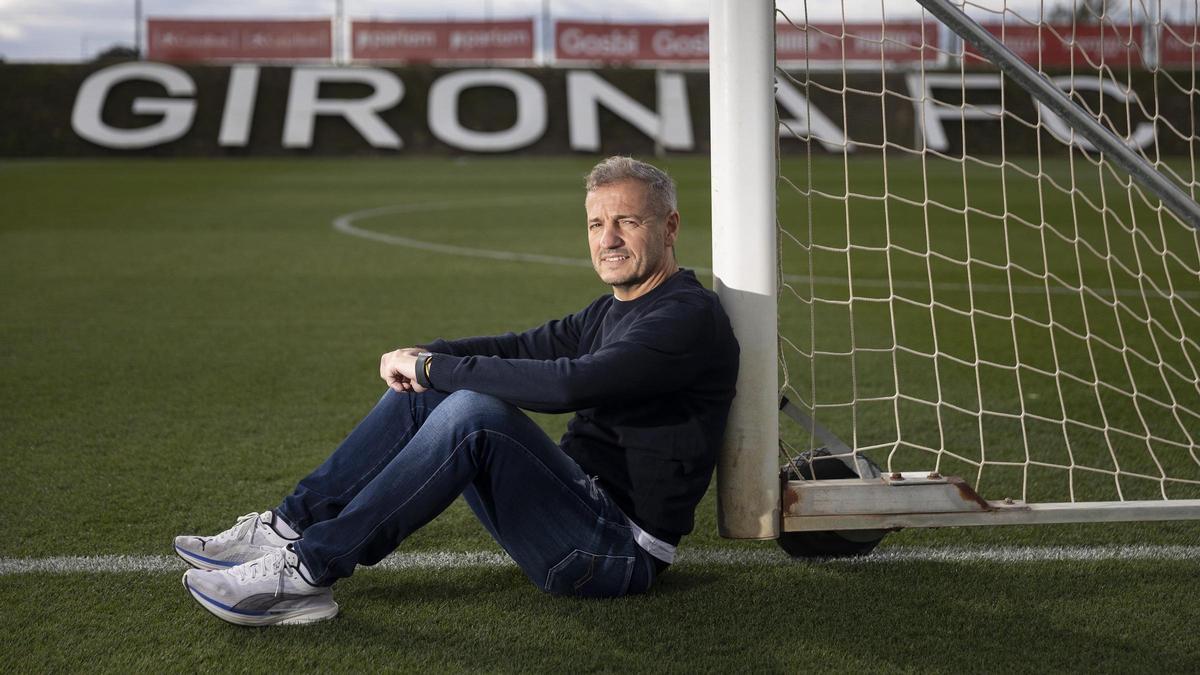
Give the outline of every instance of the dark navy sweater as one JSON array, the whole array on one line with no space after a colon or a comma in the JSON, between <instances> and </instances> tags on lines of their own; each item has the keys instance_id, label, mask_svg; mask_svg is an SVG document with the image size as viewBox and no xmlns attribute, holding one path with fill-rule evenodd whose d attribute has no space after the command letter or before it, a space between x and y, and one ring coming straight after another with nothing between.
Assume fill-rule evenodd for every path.
<instances>
[{"instance_id":1,"label":"dark navy sweater","mask_svg":"<svg viewBox=\"0 0 1200 675\"><path fill-rule=\"evenodd\" d=\"M702 286L692 271L682 270L634 301L618 301L611 295L602 296L577 313L520 334L436 341L424 347L436 354L431 365L431 382L438 391L449 392L464 389L492 395L523 408L543 412L576 412L559 446L606 489L623 511L645 531L673 545L693 529L694 512L711 479L735 387L740 352L728 320L715 294Z\"/></svg>"}]
</instances>

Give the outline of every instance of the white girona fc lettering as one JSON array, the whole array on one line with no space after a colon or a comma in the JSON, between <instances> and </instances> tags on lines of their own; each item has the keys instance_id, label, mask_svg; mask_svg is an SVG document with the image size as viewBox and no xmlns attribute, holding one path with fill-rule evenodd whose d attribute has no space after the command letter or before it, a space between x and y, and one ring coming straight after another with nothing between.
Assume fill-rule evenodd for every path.
<instances>
[{"instance_id":1,"label":"white girona fc lettering","mask_svg":"<svg viewBox=\"0 0 1200 675\"><path fill-rule=\"evenodd\" d=\"M115 65L92 73L81 86L72 110L71 126L81 138L104 147L129 150L144 149L177 140L191 131L197 107L196 82L184 71L172 65L138 62ZM541 140L548 127L549 108L543 83L528 74L511 69L470 69L443 74L429 87L427 121L431 134L455 149L477 152L503 152L524 148ZM402 80L392 71L370 68L297 67L293 69L284 114L282 148L308 148L313 146L315 121L318 116L341 116L371 147L393 149L404 147L400 137L381 115L399 104L406 92ZM601 107L639 130L663 149L685 151L695 148L686 81L682 73L656 72L656 99L653 108L642 103L593 72L584 70L566 73L566 112L569 143L572 150L595 151L601 147L600 111ZM260 67L253 64L238 64L230 67L217 143L221 147L246 147L250 141L259 89ZM499 88L508 90L516 99L516 119L508 129L482 131L463 126L458 105L463 92L472 88ZM134 114L162 116L152 124L130 129L114 127L104 121L104 110L110 92L121 83L141 80L160 85L169 97L140 97L132 100ZM371 92L363 97L343 99L320 96L321 84L333 82L365 85ZM812 115L813 131L828 131L832 127L823 116Z\"/></svg>"},{"instance_id":2,"label":"white girona fc lettering","mask_svg":"<svg viewBox=\"0 0 1200 675\"><path fill-rule=\"evenodd\" d=\"M135 98L131 110L137 115L161 115L161 120L151 125L134 129L123 129L111 126L103 120L103 109L110 91L117 85L127 81L144 80L160 84L170 96L191 96L195 94L195 83L183 70L166 64L134 62L115 65L98 71L89 76L81 86L73 107L71 119L72 129L82 138L103 147L119 149L140 149L155 146L178 139L190 131L196 108L195 100L188 98Z\"/></svg>"},{"instance_id":3,"label":"white girona fc lettering","mask_svg":"<svg viewBox=\"0 0 1200 675\"><path fill-rule=\"evenodd\" d=\"M502 152L518 149L534 143L544 135L547 125L547 109L545 93L540 83L528 75L517 71L477 69L457 71L444 76L435 81L429 92L428 122L431 132L440 140L454 147L481 152ZM509 129L498 131L479 131L466 128L461 124L458 112L459 95L468 88L490 86L500 87L511 91L516 98L517 108L516 121Z\"/></svg>"},{"instance_id":4,"label":"white girona fc lettering","mask_svg":"<svg viewBox=\"0 0 1200 675\"><path fill-rule=\"evenodd\" d=\"M401 148L401 138L379 117L379 113L397 105L404 95L404 86L395 74L381 69L355 68L298 67L293 70L287 105L282 145L287 148L311 148L315 118L319 115L342 116L374 147L383 148ZM320 97L318 91L322 82L350 82L368 85L373 91L368 97L350 99L329 99Z\"/></svg>"}]
</instances>

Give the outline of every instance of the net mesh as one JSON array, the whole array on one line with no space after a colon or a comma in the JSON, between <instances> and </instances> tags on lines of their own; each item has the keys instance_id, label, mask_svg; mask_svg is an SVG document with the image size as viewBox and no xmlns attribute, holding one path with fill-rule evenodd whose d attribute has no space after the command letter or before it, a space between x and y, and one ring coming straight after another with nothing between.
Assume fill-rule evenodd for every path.
<instances>
[{"instance_id":1,"label":"net mesh","mask_svg":"<svg viewBox=\"0 0 1200 675\"><path fill-rule=\"evenodd\" d=\"M1194 231L1066 124L914 4L887 2L867 10L858 3L802 3L785 9L780 1L777 31L777 99L779 103L780 341L782 393L808 416L888 471L933 471L967 478L985 498L1041 502L1200 498L1200 343L1200 244ZM1063 2L960 2L961 7L1192 197L1200 196L1197 123L1198 0L1171 5L1087 0ZM785 460L822 444L810 429L785 423L780 430Z\"/></svg>"}]
</instances>

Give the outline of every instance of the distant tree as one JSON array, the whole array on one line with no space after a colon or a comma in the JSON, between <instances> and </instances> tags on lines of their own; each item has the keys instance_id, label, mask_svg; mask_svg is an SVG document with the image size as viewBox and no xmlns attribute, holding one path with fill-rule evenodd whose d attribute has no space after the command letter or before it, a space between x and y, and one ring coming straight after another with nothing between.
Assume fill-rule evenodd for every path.
<instances>
[{"instance_id":1,"label":"distant tree","mask_svg":"<svg viewBox=\"0 0 1200 675\"><path fill-rule=\"evenodd\" d=\"M1101 17L1110 15L1120 4L1118 0L1067 0L1064 2L1056 5L1046 12L1046 20L1051 23L1073 24L1100 24Z\"/></svg>"},{"instance_id":2,"label":"distant tree","mask_svg":"<svg viewBox=\"0 0 1200 675\"><path fill-rule=\"evenodd\" d=\"M1129 0L1062 0L1045 12L1046 22L1068 24L1098 24L1102 18L1109 23L1141 23L1151 12L1146 9L1146 5L1135 1L1131 6ZM1172 13L1164 8L1162 18L1169 18Z\"/></svg>"},{"instance_id":3,"label":"distant tree","mask_svg":"<svg viewBox=\"0 0 1200 675\"><path fill-rule=\"evenodd\" d=\"M115 44L102 51L95 57L95 61L117 61L136 60L140 57L135 49L126 45L120 44Z\"/></svg>"}]
</instances>

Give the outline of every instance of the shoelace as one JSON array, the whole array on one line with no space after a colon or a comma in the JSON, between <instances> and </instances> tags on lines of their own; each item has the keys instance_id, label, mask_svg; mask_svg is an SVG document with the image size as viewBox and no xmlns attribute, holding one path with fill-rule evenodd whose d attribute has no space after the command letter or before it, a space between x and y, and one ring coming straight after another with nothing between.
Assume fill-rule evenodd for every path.
<instances>
[{"instance_id":1,"label":"shoelace","mask_svg":"<svg viewBox=\"0 0 1200 675\"><path fill-rule=\"evenodd\" d=\"M234 526L219 534L214 537L213 541L218 542L222 542L242 537L247 528L257 528L256 521L260 518L260 514L256 513L248 513L238 518ZM253 541L254 533L252 531L251 536L251 544Z\"/></svg>"},{"instance_id":2,"label":"shoelace","mask_svg":"<svg viewBox=\"0 0 1200 675\"><path fill-rule=\"evenodd\" d=\"M298 568L295 554L284 548L279 548L256 560L232 568L228 571L241 584L248 584L259 578L267 578L277 574L278 582L275 592L276 597L283 592L286 578L294 575Z\"/></svg>"}]
</instances>

